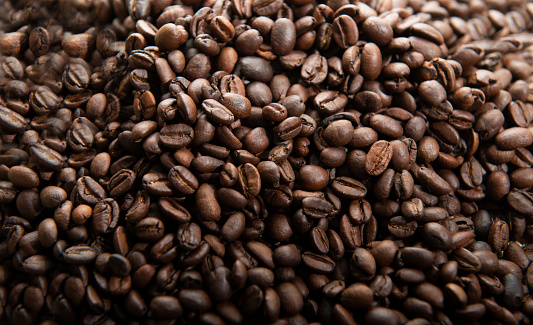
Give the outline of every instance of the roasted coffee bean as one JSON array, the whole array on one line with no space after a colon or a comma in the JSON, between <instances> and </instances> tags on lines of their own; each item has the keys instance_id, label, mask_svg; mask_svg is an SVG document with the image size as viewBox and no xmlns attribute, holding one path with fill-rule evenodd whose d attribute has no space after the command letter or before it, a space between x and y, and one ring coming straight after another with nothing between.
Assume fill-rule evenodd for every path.
<instances>
[{"instance_id":1,"label":"roasted coffee bean","mask_svg":"<svg viewBox=\"0 0 533 325\"><path fill-rule=\"evenodd\" d=\"M490 228L488 236L488 243L490 244L494 251L499 252L505 250L509 240L509 227L505 221L498 220L498 221L492 223L492 225Z\"/></svg>"},{"instance_id":2,"label":"roasted coffee bean","mask_svg":"<svg viewBox=\"0 0 533 325\"><path fill-rule=\"evenodd\" d=\"M62 257L64 261L70 264L79 265L87 264L93 261L96 257L96 252L91 247L85 246L72 246L63 251Z\"/></svg>"},{"instance_id":3,"label":"roasted coffee bean","mask_svg":"<svg viewBox=\"0 0 533 325\"><path fill-rule=\"evenodd\" d=\"M151 242L156 241L162 237L164 233L164 226L161 220L157 219L153 217L148 217L143 219L135 225L135 232L137 237L142 240Z\"/></svg>"},{"instance_id":4,"label":"roasted coffee bean","mask_svg":"<svg viewBox=\"0 0 533 325\"><path fill-rule=\"evenodd\" d=\"M205 220L216 220L220 218L221 210L219 203L217 201L217 197L215 189L213 186L206 183L203 183L198 189L195 196L196 204L198 211L200 217Z\"/></svg>"},{"instance_id":5,"label":"roasted coffee bean","mask_svg":"<svg viewBox=\"0 0 533 325\"><path fill-rule=\"evenodd\" d=\"M14 166L9 169L7 174L9 181L14 185L21 188L31 188L38 187L40 183L38 174L30 168L21 166Z\"/></svg>"},{"instance_id":6,"label":"roasted coffee bean","mask_svg":"<svg viewBox=\"0 0 533 325\"><path fill-rule=\"evenodd\" d=\"M63 157L56 151L42 144L35 143L30 146L29 151L31 156L37 163L41 167L46 170L52 171L57 170L61 168L64 162Z\"/></svg>"},{"instance_id":7,"label":"roasted coffee bean","mask_svg":"<svg viewBox=\"0 0 533 325\"><path fill-rule=\"evenodd\" d=\"M360 309L365 308L371 305L373 301L373 292L369 287L364 284L360 283L355 283L348 287L342 292L340 297L340 301L342 305L349 309Z\"/></svg>"},{"instance_id":8,"label":"roasted coffee bean","mask_svg":"<svg viewBox=\"0 0 533 325\"><path fill-rule=\"evenodd\" d=\"M392 157L392 149L390 143L386 141L381 140L374 143L370 149L366 157L365 162L365 168L367 173L371 175L380 175L387 167Z\"/></svg>"},{"instance_id":9,"label":"roasted coffee bean","mask_svg":"<svg viewBox=\"0 0 533 325\"><path fill-rule=\"evenodd\" d=\"M334 192L340 196L345 198L354 199L358 199L363 198L366 194L367 190L365 186L360 182L354 179L347 177L342 176L334 179L331 186Z\"/></svg>"},{"instance_id":10,"label":"roasted coffee bean","mask_svg":"<svg viewBox=\"0 0 533 325\"><path fill-rule=\"evenodd\" d=\"M116 226L118 222L120 210L118 204L112 199L104 199L96 204L92 212L93 227L97 233L108 233L112 231ZM74 220L74 211L72 217Z\"/></svg>"},{"instance_id":11,"label":"roasted coffee bean","mask_svg":"<svg viewBox=\"0 0 533 325\"><path fill-rule=\"evenodd\" d=\"M296 42L296 29L294 23L290 19L284 18L278 18L274 23L272 27L271 34L271 43L272 49L274 53L281 56L289 54L293 49Z\"/></svg>"},{"instance_id":12,"label":"roasted coffee bean","mask_svg":"<svg viewBox=\"0 0 533 325\"><path fill-rule=\"evenodd\" d=\"M160 131L160 141L163 146L174 149L178 149L186 147L193 140L194 136L194 131L189 125L183 124L175 124L171 125L164 126Z\"/></svg>"},{"instance_id":13,"label":"roasted coffee bean","mask_svg":"<svg viewBox=\"0 0 533 325\"><path fill-rule=\"evenodd\" d=\"M50 247L54 245L57 241L58 237L58 229L54 219L48 218L42 221L39 225L38 230L38 235L40 243L43 247Z\"/></svg>"},{"instance_id":14,"label":"roasted coffee bean","mask_svg":"<svg viewBox=\"0 0 533 325\"><path fill-rule=\"evenodd\" d=\"M299 172L298 179L303 189L313 191L320 190L326 187L329 181L329 176L326 170L318 166L306 165L301 168Z\"/></svg>"},{"instance_id":15,"label":"roasted coffee bean","mask_svg":"<svg viewBox=\"0 0 533 325\"><path fill-rule=\"evenodd\" d=\"M304 307L304 303L302 295L295 284L288 282L284 282L277 286L276 291L278 295L280 300L281 310L291 317L299 313Z\"/></svg>"},{"instance_id":16,"label":"roasted coffee bean","mask_svg":"<svg viewBox=\"0 0 533 325\"><path fill-rule=\"evenodd\" d=\"M452 242L452 238L450 232L446 228L439 224L434 222L431 222L424 225L424 238L427 244L437 249L446 250L451 248Z\"/></svg>"},{"instance_id":17,"label":"roasted coffee bean","mask_svg":"<svg viewBox=\"0 0 533 325\"><path fill-rule=\"evenodd\" d=\"M134 183L136 176L134 171L126 169L123 169L112 176L109 183L108 188L110 196L119 196L124 194L130 190Z\"/></svg>"},{"instance_id":18,"label":"roasted coffee bean","mask_svg":"<svg viewBox=\"0 0 533 325\"><path fill-rule=\"evenodd\" d=\"M326 79L327 75L327 62L326 58L321 56L317 54L314 54L307 57L304 62L302 66L302 70L301 76L304 80L310 84L319 84Z\"/></svg>"},{"instance_id":19,"label":"roasted coffee bean","mask_svg":"<svg viewBox=\"0 0 533 325\"><path fill-rule=\"evenodd\" d=\"M319 255L314 253L308 252L302 253L302 263L311 271L320 274L329 273L333 271L335 266L335 262L330 258L326 255Z\"/></svg>"},{"instance_id":20,"label":"roasted coffee bean","mask_svg":"<svg viewBox=\"0 0 533 325\"><path fill-rule=\"evenodd\" d=\"M350 16L346 15L341 15L336 17L332 25L333 33L333 37L338 46L345 49L356 44L359 38L359 34L357 26L354 20Z\"/></svg>"},{"instance_id":21,"label":"roasted coffee bean","mask_svg":"<svg viewBox=\"0 0 533 325\"><path fill-rule=\"evenodd\" d=\"M376 44L372 43L366 43L361 52L361 68L360 72L363 77L373 80L377 78L381 72L382 58L381 52L379 48Z\"/></svg>"},{"instance_id":22,"label":"roasted coffee bean","mask_svg":"<svg viewBox=\"0 0 533 325\"><path fill-rule=\"evenodd\" d=\"M419 182L436 195L445 195L451 193L452 189L448 182L441 177L433 171L425 167L421 167L418 171L417 176Z\"/></svg>"},{"instance_id":23,"label":"roasted coffee bean","mask_svg":"<svg viewBox=\"0 0 533 325\"><path fill-rule=\"evenodd\" d=\"M499 150L511 150L525 147L530 145L533 140L533 135L528 129L516 127L507 129L497 134L495 138L495 142Z\"/></svg>"},{"instance_id":24,"label":"roasted coffee bean","mask_svg":"<svg viewBox=\"0 0 533 325\"><path fill-rule=\"evenodd\" d=\"M158 196L168 196L173 194L173 191L171 187L168 179L167 174L159 173L148 173L143 176L142 181L144 189L150 194Z\"/></svg>"},{"instance_id":25,"label":"roasted coffee bean","mask_svg":"<svg viewBox=\"0 0 533 325\"><path fill-rule=\"evenodd\" d=\"M81 200L89 204L96 204L100 200L106 198L106 193L102 186L95 181L95 180L88 176L85 176L78 179L76 183L77 193Z\"/></svg>"},{"instance_id":26,"label":"roasted coffee bean","mask_svg":"<svg viewBox=\"0 0 533 325\"><path fill-rule=\"evenodd\" d=\"M390 219L388 225L388 229L390 233L396 237L401 238L406 238L411 237L414 233L418 225L416 221L412 220L413 221L406 220L404 217L398 216Z\"/></svg>"},{"instance_id":27,"label":"roasted coffee bean","mask_svg":"<svg viewBox=\"0 0 533 325\"><path fill-rule=\"evenodd\" d=\"M182 166L176 166L169 171L169 175L168 177L170 185L183 194L188 195L193 194L197 190L199 186L197 178L186 168Z\"/></svg>"}]
</instances>

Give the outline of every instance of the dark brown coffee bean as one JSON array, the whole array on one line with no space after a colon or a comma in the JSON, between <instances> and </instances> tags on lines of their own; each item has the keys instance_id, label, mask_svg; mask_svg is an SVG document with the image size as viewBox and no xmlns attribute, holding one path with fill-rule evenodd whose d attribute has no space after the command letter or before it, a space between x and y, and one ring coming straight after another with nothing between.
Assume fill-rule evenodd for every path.
<instances>
[{"instance_id":1,"label":"dark brown coffee bean","mask_svg":"<svg viewBox=\"0 0 533 325\"><path fill-rule=\"evenodd\" d=\"M454 259L458 264L459 270L470 272L478 272L481 268L481 261L474 255L468 250L464 248L459 248L454 251L452 257L453 261Z\"/></svg>"},{"instance_id":2,"label":"dark brown coffee bean","mask_svg":"<svg viewBox=\"0 0 533 325\"><path fill-rule=\"evenodd\" d=\"M452 242L452 238L450 232L444 227L437 223L431 222L424 225L424 238L427 245L436 249L447 250L451 248Z\"/></svg>"},{"instance_id":3,"label":"dark brown coffee bean","mask_svg":"<svg viewBox=\"0 0 533 325\"><path fill-rule=\"evenodd\" d=\"M195 196L196 204L198 210L199 216L203 219L207 221L212 220L216 220L220 218L221 210L220 206L217 201L217 194L215 190L214 186L204 183L198 189Z\"/></svg>"},{"instance_id":4,"label":"dark brown coffee bean","mask_svg":"<svg viewBox=\"0 0 533 325\"><path fill-rule=\"evenodd\" d=\"M378 306L370 309L365 316L365 321L368 323L379 324L383 324L387 323L393 325L401 324L400 316L392 309L387 308Z\"/></svg>"},{"instance_id":5,"label":"dark brown coffee bean","mask_svg":"<svg viewBox=\"0 0 533 325\"><path fill-rule=\"evenodd\" d=\"M143 176L142 182L144 189L150 194L158 196L169 196L173 194L173 191L168 180L167 174L159 173L148 173Z\"/></svg>"},{"instance_id":6,"label":"dark brown coffee bean","mask_svg":"<svg viewBox=\"0 0 533 325\"><path fill-rule=\"evenodd\" d=\"M507 196L507 201L510 206L516 211L530 216L530 208L533 203L533 197L527 192L522 190L516 189L512 189L510 193Z\"/></svg>"},{"instance_id":7,"label":"dark brown coffee bean","mask_svg":"<svg viewBox=\"0 0 533 325\"><path fill-rule=\"evenodd\" d=\"M247 56L240 59L239 60L235 69L235 73L239 76L243 76L250 79L262 82L268 82L272 79L273 75L273 71L271 66L269 62L261 58L253 56ZM247 43L246 46L250 46Z\"/></svg>"},{"instance_id":8,"label":"dark brown coffee bean","mask_svg":"<svg viewBox=\"0 0 533 325\"><path fill-rule=\"evenodd\" d=\"M272 27L271 36L271 44L273 52L280 56L287 55L292 51L296 42L296 30L294 24L290 19L284 18L278 18L274 23Z\"/></svg>"},{"instance_id":9,"label":"dark brown coffee bean","mask_svg":"<svg viewBox=\"0 0 533 325\"><path fill-rule=\"evenodd\" d=\"M302 128L302 122L299 118L295 117L289 117L276 126L275 131L277 136L282 140L287 140L295 138L301 132Z\"/></svg>"},{"instance_id":10,"label":"dark brown coffee bean","mask_svg":"<svg viewBox=\"0 0 533 325\"><path fill-rule=\"evenodd\" d=\"M136 176L132 170L124 169L112 175L108 186L109 194L112 196L119 196L124 194L130 190L134 183Z\"/></svg>"},{"instance_id":11,"label":"dark brown coffee bean","mask_svg":"<svg viewBox=\"0 0 533 325\"><path fill-rule=\"evenodd\" d=\"M9 169L7 175L10 182L14 185L20 188L31 188L38 187L40 183L38 174L30 168L21 166L14 166Z\"/></svg>"},{"instance_id":12,"label":"dark brown coffee bean","mask_svg":"<svg viewBox=\"0 0 533 325\"><path fill-rule=\"evenodd\" d=\"M327 76L327 72L328 68L326 58L321 56L317 54L314 54L307 57L302 65L301 76L307 83L316 85L319 84L325 80Z\"/></svg>"},{"instance_id":13,"label":"dark brown coffee bean","mask_svg":"<svg viewBox=\"0 0 533 325\"><path fill-rule=\"evenodd\" d=\"M213 123L218 124L227 125L231 124L234 120L234 116L232 112L227 108L223 105L216 101L211 99L207 99L202 103L202 107L205 111L208 117Z\"/></svg>"},{"instance_id":14,"label":"dark brown coffee bean","mask_svg":"<svg viewBox=\"0 0 533 325\"><path fill-rule=\"evenodd\" d=\"M57 226L53 218L47 218L42 221L39 225L38 230L38 235L39 241L43 247L49 247L53 246L56 242L58 238L58 231Z\"/></svg>"},{"instance_id":15,"label":"dark brown coffee bean","mask_svg":"<svg viewBox=\"0 0 533 325\"><path fill-rule=\"evenodd\" d=\"M381 52L379 48L376 44L372 43L367 43L363 48L361 54L361 68L360 72L362 76L371 80L377 79L381 72L382 58Z\"/></svg>"},{"instance_id":16,"label":"dark brown coffee bean","mask_svg":"<svg viewBox=\"0 0 533 325\"><path fill-rule=\"evenodd\" d=\"M118 223L119 219L119 207L116 201L112 199L108 198L98 202L94 207L92 212L92 216L93 226L96 232L100 234L108 233L114 230ZM74 219L75 215L73 211L72 219Z\"/></svg>"},{"instance_id":17,"label":"dark brown coffee bean","mask_svg":"<svg viewBox=\"0 0 533 325\"><path fill-rule=\"evenodd\" d=\"M229 216L224 224L221 229L221 239L227 242L233 241L240 237L240 235L244 232L245 226L245 215L241 212L236 212Z\"/></svg>"},{"instance_id":18,"label":"dark brown coffee bean","mask_svg":"<svg viewBox=\"0 0 533 325\"><path fill-rule=\"evenodd\" d=\"M32 158L36 161L38 165L42 167L43 169L52 171L57 170L61 168L64 162L64 158L56 151L44 145L35 143L30 146L29 151Z\"/></svg>"},{"instance_id":19,"label":"dark brown coffee bean","mask_svg":"<svg viewBox=\"0 0 533 325\"><path fill-rule=\"evenodd\" d=\"M255 166L249 163L246 163L238 168L239 172L239 179L238 183L242 193L246 196L250 197L258 195L261 189L261 179L260 174Z\"/></svg>"},{"instance_id":20,"label":"dark brown coffee bean","mask_svg":"<svg viewBox=\"0 0 533 325\"><path fill-rule=\"evenodd\" d=\"M488 243L490 244L494 251L499 252L505 250L507 245L509 241L509 227L505 221L498 220L498 221L493 222L488 235Z\"/></svg>"},{"instance_id":21,"label":"dark brown coffee bean","mask_svg":"<svg viewBox=\"0 0 533 325\"><path fill-rule=\"evenodd\" d=\"M533 135L528 129L516 127L512 128L506 129L496 135L495 140L498 149L503 150L511 150L526 147L530 145L533 141Z\"/></svg>"},{"instance_id":22,"label":"dark brown coffee bean","mask_svg":"<svg viewBox=\"0 0 533 325\"><path fill-rule=\"evenodd\" d=\"M374 277L376 270L376 264L375 260L373 256L370 252L365 249L360 248L356 248L351 258L350 263L350 269L351 273L357 280L362 281L366 281L371 279Z\"/></svg>"},{"instance_id":23,"label":"dark brown coffee bean","mask_svg":"<svg viewBox=\"0 0 533 325\"><path fill-rule=\"evenodd\" d=\"M302 263L311 271L316 273L321 274L329 273L333 271L335 266L335 262L330 258L326 255L319 255L314 253L308 252L302 253Z\"/></svg>"},{"instance_id":24,"label":"dark brown coffee bean","mask_svg":"<svg viewBox=\"0 0 533 325\"><path fill-rule=\"evenodd\" d=\"M211 308L212 304L211 300L206 292L200 289L183 289L179 291L178 296L177 297L182 305L186 308L198 312L205 312Z\"/></svg>"},{"instance_id":25,"label":"dark brown coffee bean","mask_svg":"<svg viewBox=\"0 0 533 325\"><path fill-rule=\"evenodd\" d=\"M177 49L187 40L188 34L182 26L171 24L166 24L160 27L155 36L155 43L161 50L168 51Z\"/></svg>"},{"instance_id":26,"label":"dark brown coffee bean","mask_svg":"<svg viewBox=\"0 0 533 325\"><path fill-rule=\"evenodd\" d=\"M96 252L91 247L85 246L71 246L64 251L62 256L64 261L70 264L76 265L80 265L87 264L93 261L96 257Z\"/></svg>"},{"instance_id":27,"label":"dark brown coffee bean","mask_svg":"<svg viewBox=\"0 0 533 325\"><path fill-rule=\"evenodd\" d=\"M401 238L407 238L413 235L416 230L418 226L417 222L413 220L412 221L408 220L401 216L397 216L390 219L388 225L388 229L390 233L396 237Z\"/></svg>"},{"instance_id":28,"label":"dark brown coffee bean","mask_svg":"<svg viewBox=\"0 0 533 325\"><path fill-rule=\"evenodd\" d=\"M336 91L325 91L318 94L315 98L313 102L315 107L321 112L327 115L330 115L338 113L346 107L348 101L347 97L343 94ZM343 138L343 142L348 140ZM351 139L350 135L347 139Z\"/></svg>"},{"instance_id":29,"label":"dark brown coffee bean","mask_svg":"<svg viewBox=\"0 0 533 325\"><path fill-rule=\"evenodd\" d=\"M387 167L392 157L392 149L390 143L386 141L380 140L373 144L366 156L365 163L365 168L367 173L371 175L380 175Z\"/></svg>"},{"instance_id":30,"label":"dark brown coffee bean","mask_svg":"<svg viewBox=\"0 0 533 325\"><path fill-rule=\"evenodd\" d=\"M360 283L355 283L348 287L342 292L340 297L340 301L342 305L349 309L361 309L366 308L372 304L373 300L373 292L369 287L364 284Z\"/></svg>"},{"instance_id":31,"label":"dark brown coffee bean","mask_svg":"<svg viewBox=\"0 0 533 325\"><path fill-rule=\"evenodd\" d=\"M85 176L78 179L76 183L77 188L79 197L84 201L89 204L96 204L100 200L106 198L106 193L102 186L95 181L95 180L88 176Z\"/></svg>"},{"instance_id":32,"label":"dark brown coffee bean","mask_svg":"<svg viewBox=\"0 0 533 325\"><path fill-rule=\"evenodd\" d=\"M191 218L189 211L179 204L176 199L164 197L159 200L158 204L159 208L165 217L177 222L184 223L189 222ZM149 198L146 193L139 193L136 199L137 207L129 217L127 214L126 218L131 217L131 219L137 218L137 216L148 212ZM146 208L146 212L142 212L145 210ZM136 206L136 203L133 204Z\"/></svg>"},{"instance_id":33,"label":"dark brown coffee bean","mask_svg":"<svg viewBox=\"0 0 533 325\"><path fill-rule=\"evenodd\" d=\"M421 167L418 171L417 177L420 183L436 195L445 195L451 193L452 189L448 182L447 182L441 177L433 171L425 167Z\"/></svg>"},{"instance_id":34,"label":"dark brown coffee bean","mask_svg":"<svg viewBox=\"0 0 533 325\"><path fill-rule=\"evenodd\" d=\"M359 34L357 26L354 20L350 16L346 15L341 15L336 17L332 25L333 33L333 37L338 46L344 49L346 49L356 44L359 38Z\"/></svg>"},{"instance_id":35,"label":"dark brown coffee bean","mask_svg":"<svg viewBox=\"0 0 533 325\"><path fill-rule=\"evenodd\" d=\"M304 305L304 301L302 296L296 285L290 282L284 282L276 287L276 291L278 295L280 300L281 310L289 316L293 316L299 313L303 309Z\"/></svg>"},{"instance_id":36,"label":"dark brown coffee bean","mask_svg":"<svg viewBox=\"0 0 533 325\"><path fill-rule=\"evenodd\" d=\"M161 220L157 219L153 217L148 217L138 222L135 226L136 236L140 239L144 241L153 242L159 240L164 234L164 226Z\"/></svg>"},{"instance_id":37,"label":"dark brown coffee bean","mask_svg":"<svg viewBox=\"0 0 533 325\"><path fill-rule=\"evenodd\" d=\"M274 250L273 255L274 262L276 266L283 267L292 267L300 264L301 260L301 255L297 248L292 245L283 245L285 246L280 246Z\"/></svg>"},{"instance_id":38,"label":"dark brown coffee bean","mask_svg":"<svg viewBox=\"0 0 533 325\"><path fill-rule=\"evenodd\" d=\"M338 120L333 122L332 122L327 126L322 134L322 137L326 142L329 146L336 147L340 147L344 146L350 142L354 133L354 129L351 122L347 120Z\"/></svg>"},{"instance_id":39,"label":"dark brown coffee bean","mask_svg":"<svg viewBox=\"0 0 533 325\"><path fill-rule=\"evenodd\" d=\"M34 255L27 258L23 261L21 266L23 271L29 274L37 275L41 275L45 274L51 270L55 265L55 264L52 258L44 255Z\"/></svg>"},{"instance_id":40,"label":"dark brown coffee bean","mask_svg":"<svg viewBox=\"0 0 533 325\"><path fill-rule=\"evenodd\" d=\"M303 189L313 191L320 190L326 187L329 181L329 177L326 170L318 166L307 165L303 167L299 170L298 178L299 182Z\"/></svg>"},{"instance_id":41,"label":"dark brown coffee bean","mask_svg":"<svg viewBox=\"0 0 533 325\"><path fill-rule=\"evenodd\" d=\"M186 147L193 140L194 136L194 131L189 125L183 124L175 124L171 125L164 126L160 131L160 142L165 146L172 149L178 149Z\"/></svg>"},{"instance_id":42,"label":"dark brown coffee bean","mask_svg":"<svg viewBox=\"0 0 533 325\"><path fill-rule=\"evenodd\" d=\"M198 189L199 185L197 178L186 168L182 166L177 166L173 168L169 171L168 178L170 185L183 194L188 195L192 194Z\"/></svg>"},{"instance_id":43,"label":"dark brown coffee bean","mask_svg":"<svg viewBox=\"0 0 533 325\"><path fill-rule=\"evenodd\" d=\"M334 192L338 195L346 198L353 199L358 199L363 198L366 194L367 190L365 186L360 182L354 179L345 176L341 176L334 179L331 186Z\"/></svg>"}]
</instances>

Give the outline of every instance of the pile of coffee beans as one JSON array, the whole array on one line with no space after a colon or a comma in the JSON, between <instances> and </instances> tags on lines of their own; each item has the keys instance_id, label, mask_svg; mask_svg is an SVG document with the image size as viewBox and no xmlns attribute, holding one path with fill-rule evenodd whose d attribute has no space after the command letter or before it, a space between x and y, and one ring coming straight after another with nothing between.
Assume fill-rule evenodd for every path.
<instances>
[{"instance_id":1,"label":"pile of coffee beans","mask_svg":"<svg viewBox=\"0 0 533 325\"><path fill-rule=\"evenodd\" d=\"M0 4L0 324L279 324L409 324L529 324L533 309L533 189L533 2L527 0L325 0L4 0Z\"/></svg>"}]
</instances>

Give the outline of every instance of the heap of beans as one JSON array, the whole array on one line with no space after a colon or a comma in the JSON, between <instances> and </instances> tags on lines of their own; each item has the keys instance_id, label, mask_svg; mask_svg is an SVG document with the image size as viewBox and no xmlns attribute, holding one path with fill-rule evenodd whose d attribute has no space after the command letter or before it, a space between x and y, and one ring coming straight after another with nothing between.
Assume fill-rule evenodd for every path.
<instances>
[{"instance_id":1,"label":"heap of beans","mask_svg":"<svg viewBox=\"0 0 533 325\"><path fill-rule=\"evenodd\" d=\"M308 0L66 0L8 1L0 3L0 323L5 324L346 324L528 324L533 311L533 201L533 33L533 3L522 0L364 0L327 0L324 4Z\"/></svg>"}]
</instances>

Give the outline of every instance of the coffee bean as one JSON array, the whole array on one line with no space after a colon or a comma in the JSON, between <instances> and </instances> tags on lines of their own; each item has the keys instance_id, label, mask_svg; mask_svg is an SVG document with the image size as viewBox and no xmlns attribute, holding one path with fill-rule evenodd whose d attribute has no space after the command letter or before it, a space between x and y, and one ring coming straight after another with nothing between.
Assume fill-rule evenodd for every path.
<instances>
[{"instance_id":1,"label":"coffee bean","mask_svg":"<svg viewBox=\"0 0 533 325\"><path fill-rule=\"evenodd\" d=\"M63 257L64 261L70 264L79 265L87 264L93 261L96 257L96 252L91 247L85 246L72 246L68 248L63 252Z\"/></svg>"},{"instance_id":2,"label":"coffee bean","mask_svg":"<svg viewBox=\"0 0 533 325\"><path fill-rule=\"evenodd\" d=\"M38 187L40 182L39 181L39 177L37 173L31 169L26 167L20 166L14 166L10 168L7 174L9 181L14 185L21 188L31 188Z\"/></svg>"},{"instance_id":3,"label":"coffee bean","mask_svg":"<svg viewBox=\"0 0 533 325\"><path fill-rule=\"evenodd\" d=\"M342 292L340 297L340 301L342 305L349 309L361 309L366 308L372 304L373 300L373 295L372 291L369 287L364 284L360 283L355 283L348 287Z\"/></svg>"},{"instance_id":4,"label":"coffee bean","mask_svg":"<svg viewBox=\"0 0 533 325\"><path fill-rule=\"evenodd\" d=\"M363 48L361 52L361 68L360 72L363 77L373 80L377 78L381 72L382 58L381 53L379 48L376 44L372 43L367 43Z\"/></svg>"},{"instance_id":5,"label":"coffee bean","mask_svg":"<svg viewBox=\"0 0 533 325\"><path fill-rule=\"evenodd\" d=\"M276 291L279 297L280 301L281 308L288 316L293 316L297 314L301 311L304 306L303 298L296 285L292 283L288 282L284 282L277 286Z\"/></svg>"},{"instance_id":6,"label":"coffee bean","mask_svg":"<svg viewBox=\"0 0 533 325\"><path fill-rule=\"evenodd\" d=\"M335 262L330 258L326 255L320 255L310 252L306 252L302 254L302 263L310 270L317 273L321 274L328 273L332 272L335 266Z\"/></svg>"},{"instance_id":7,"label":"coffee bean","mask_svg":"<svg viewBox=\"0 0 533 325\"><path fill-rule=\"evenodd\" d=\"M184 124L175 124L173 125L168 125L164 127L160 130L160 140L163 145L170 148L175 149L179 149L184 147L188 145L192 141L194 137L194 133L193 129L189 126Z\"/></svg>"},{"instance_id":8,"label":"coffee bean","mask_svg":"<svg viewBox=\"0 0 533 325\"><path fill-rule=\"evenodd\" d=\"M97 233L108 233L112 231L116 226L118 222L119 218L119 207L116 201L108 198L98 202L95 206L92 212L93 227Z\"/></svg>"},{"instance_id":9,"label":"coffee bean","mask_svg":"<svg viewBox=\"0 0 533 325\"><path fill-rule=\"evenodd\" d=\"M182 166L176 166L169 171L169 175L168 177L170 185L172 186L181 193L187 195L193 194L197 190L199 186L198 181L194 175L186 168Z\"/></svg>"},{"instance_id":10,"label":"coffee bean","mask_svg":"<svg viewBox=\"0 0 533 325\"><path fill-rule=\"evenodd\" d=\"M95 181L95 180L88 176L85 176L78 179L76 183L77 188L77 192L80 198L84 201L89 204L96 204L100 200L106 197L106 193L102 186Z\"/></svg>"},{"instance_id":11,"label":"coffee bean","mask_svg":"<svg viewBox=\"0 0 533 325\"><path fill-rule=\"evenodd\" d=\"M46 170L58 170L63 165L64 161L63 157L56 151L44 145L40 144L32 144L29 149L30 154L33 158L37 162L39 166Z\"/></svg>"},{"instance_id":12,"label":"coffee bean","mask_svg":"<svg viewBox=\"0 0 533 325\"><path fill-rule=\"evenodd\" d=\"M437 249L446 250L450 248L452 244L452 240L450 232L444 227L437 223L431 222L424 225L424 238L428 245Z\"/></svg>"},{"instance_id":13,"label":"coffee bean","mask_svg":"<svg viewBox=\"0 0 533 325\"><path fill-rule=\"evenodd\" d=\"M327 76L327 62L326 58L321 56L317 54L314 54L307 57L304 62L302 66L302 70L301 77L305 80L310 84L318 84L325 80Z\"/></svg>"},{"instance_id":14,"label":"coffee bean","mask_svg":"<svg viewBox=\"0 0 533 325\"><path fill-rule=\"evenodd\" d=\"M362 281L367 281L373 278L375 274L376 270L376 263L374 258L371 253L364 249L356 248L351 258L350 263L350 269L351 273L357 280Z\"/></svg>"},{"instance_id":15,"label":"coffee bean","mask_svg":"<svg viewBox=\"0 0 533 325\"><path fill-rule=\"evenodd\" d=\"M326 170L318 166L306 165L300 169L298 178L301 185L305 190L320 190L327 186L327 184L329 181L329 177Z\"/></svg>"},{"instance_id":16,"label":"coffee bean","mask_svg":"<svg viewBox=\"0 0 533 325\"><path fill-rule=\"evenodd\" d=\"M143 219L135 225L136 236L143 241L147 241L151 242L156 241L162 237L164 233L164 225L160 220L153 217L148 217Z\"/></svg>"},{"instance_id":17,"label":"coffee bean","mask_svg":"<svg viewBox=\"0 0 533 325\"><path fill-rule=\"evenodd\" d=\"M374 307L367 312L365 316L365 321L368 323L379 324L383 324L387 323L392 324L401 324L400 316L393 310L388 308L382 307Z\"/></svg>"},{"instance_id":18,"label":"coffee bean","mask_svg":"<svg viewBox=\"0 0 533 325\"><path fill-rule=\"evenodd\" d=\"M271 42L272 50L278 55L286 55L290 53L293 49L296 42L296 30L294 24L290 19L284 18L278 18L274 23L272 27L271 36Z\"/></svg>"},{"instance_id":19,"label":"coffee bean","mask_svg":"<svg viewBox=\"0 0 533 325\"><path fill-rule=\"evenodd\" d=\"M498 252L503 251L506 247L508 243L509 239L509 228L506 222L500 220L493 222L489 231L488 238L488 242L495 251Z\"/></svg>"},{"instance_id":20,"label":"coffee bean","mask_svg":"<svg viewBox=\"0 0 533 325\"><path fill-rule=\"evenodd\" d=\"M371 175L380 175L387 167L392 157L392 149L389 142L381 140L373 144L368 153L365 160L365 168L367 173Z\"/></svg>"},{"instance_id":21,"label":"coffee bean","mask_svg":"<svg viewBox=\"0 0 533 325\"><path fill-rule=\"evenodd\" d=\"M360 182L354 179L347 177L342 176L334 179L331 186L334 192L343 197L353 199L359 199L364 197L367 191L365 186Z\"/></svg>"},{"instance_id":22,"label":"coffee bean","mask_svg":"<svg viewBox=\"0 0 533 325\"><path fill-rule=\"evenodd\" d=\"M390 219L388 225L388 229L390 233L396 237L401 238L407 238L412 236L416 230L418 225L416 221L412 220L413 221L406 220L404 217L398 216Z\"/></svg>"},{"instance_id":23,"label":"coffee bean","mask_svg":"<svg viewBox=\"0 0 533 325\"><path fill-rule=\"evenodd\" d=\"M123 169L112 176L109 183L108 188L110 196L119 196L124 194L131 189L136 177L135 173L131 170Z\"/></svg>"},{"instance_id":24,"label":"coffee bean","mask_svg":"<svg viewBox=\"0 0 533 325\"><path fill-rule=\"evenodd\" d=\"M58 231L57 226L54 219L48 218L42 221L39 225L38 231L40 244L44 247L49 247L53 246L56 242L58 238Z\"/></svg>"},{"instance_id":25,"label":"coffee bean","mask_svg":"<svg viewBox=\"0 0 533 325\"><path fill-rule=\"evenodd\" d=\"M341 48L345 49L356 44L359 38L359 34L357 26L354 20L350 16L346 15L339 15L333 22L333 37L335 41Z\"/></svg>"},{"instance_id":26,"label":"coffee bean","mask_svg":"<svg viewBox=\"0 0 533 325\"><path fill-rule=\"evenodd\" d=\"M143 176L142 182L144 189L150 194L160 196L167 196L172 194L173 192L168 180L167 175L162 173L148 173Z\"/></svg>"}]
</instances>

